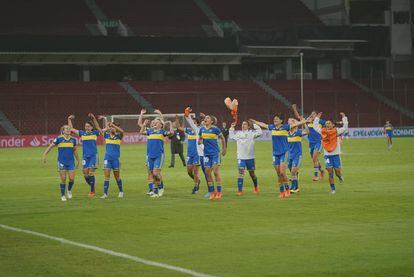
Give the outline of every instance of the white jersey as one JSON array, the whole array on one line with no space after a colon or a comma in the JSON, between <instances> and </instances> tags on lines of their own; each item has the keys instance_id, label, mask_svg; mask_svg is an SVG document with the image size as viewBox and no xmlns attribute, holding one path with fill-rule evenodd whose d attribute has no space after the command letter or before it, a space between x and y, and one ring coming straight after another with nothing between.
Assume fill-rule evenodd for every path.
<instances>
[{"instance_id":1,"label":"white jersey","mask_svg":"<svg viewBox=\"0 0 414 277\"><path fill-rule=\"evenodd\" d=\"M331 152L327 151L324 147L324 155L327 156L332 156L341 154L341 150L340 136L348 131L348 120L346 116L342 118L343 127L339 128L337 128L337 144L336 148L332 151ZM314 130L320 134L322 133L322 129L319 124L319 120L320 120L317 116L314 120L313 125Z\"/></svg>"},{"instance_id":2,"label":"white jersey","mask_svg":"<svg viewBox=\"0 0 414 277\"><path fill-rule=\"evenodd\" d=\"M199 135L200 127L196 126L191 117L185 117L185 118L187 122L196 134L197 148L198 155L202 157L203 155L204 157L204 145L202 144L198 144Z\"/></svg>"},{"instance_id":3,"label":"white jersey","mask_svg":"<svg viewBox=\"0 0 414 277\"><path fill-rule=\"evenodd\" d=\"M247 160L249 159L253 159L255 158L254 149L255 139L259 138L262 134L262 130L261 129L258 125L254 124L253 125L254 130L241 131L235 132L235 128L230 128L229 131L229 138L235 140L237 143L237 159Z\"/></svg>"}]
</instances>

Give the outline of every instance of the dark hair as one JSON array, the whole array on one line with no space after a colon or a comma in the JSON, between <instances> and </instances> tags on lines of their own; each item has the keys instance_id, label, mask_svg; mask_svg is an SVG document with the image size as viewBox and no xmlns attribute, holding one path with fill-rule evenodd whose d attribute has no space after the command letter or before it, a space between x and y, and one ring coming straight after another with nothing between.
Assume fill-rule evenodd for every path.
<instances>
[{"instance_id":1,"label":"dark hair","mask_svg":"<svg viewBox=\"0 0 414 277\"><path fill-rule=\"evenodd\" d=\"M280 120L285 121L283 115L281 113L277 113L273 116L276 117L278 117Z\"/></svg>"},{"instance_id":2,"label":"dark hair","mask_svg":"<svg viewBox=\"0 0 414 277\"><path fill-rule=\"evenodd\" d=\"M95 125L94 125L93 121L88 121L84 124L88 124L93 128L91 129L95 129Z\"/></svg>"},{"instance_id":3,"label":"dark hair","mask_svg":"<svg viewBox=\"0 0 414 277\"><path fill-rule=\"evenodd\" d=\"M194 118L195 121L198 126L201 122L202 121L198 118Z\"/></svg>"}]
</instances>

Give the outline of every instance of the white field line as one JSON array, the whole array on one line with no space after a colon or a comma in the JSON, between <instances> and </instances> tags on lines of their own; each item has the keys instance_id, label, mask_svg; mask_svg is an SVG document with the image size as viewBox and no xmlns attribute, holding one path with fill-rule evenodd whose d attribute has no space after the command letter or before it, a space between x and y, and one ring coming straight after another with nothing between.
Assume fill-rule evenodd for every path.
<instances>
[{"instance_id":1,"label":"white field line","mask_svg":"<svg viewBox=\"0 0 414 277\"><path fill-rule=\"evenodd\" d=\"M166 269L186 274L193 276L202 277L212 277L214 276L203 273L198 272L180 267L158 262L145 259L139 257L126 254L110 250L95 246L77 242L72 241L62 238L56 237L41 233L33 231L17 228L6 225L0 224L0 227L7 230L28 234L60 242L66 244L75 246L99 252L133 261L139 263L147 265Z\"/></svg>"}]
</instances>

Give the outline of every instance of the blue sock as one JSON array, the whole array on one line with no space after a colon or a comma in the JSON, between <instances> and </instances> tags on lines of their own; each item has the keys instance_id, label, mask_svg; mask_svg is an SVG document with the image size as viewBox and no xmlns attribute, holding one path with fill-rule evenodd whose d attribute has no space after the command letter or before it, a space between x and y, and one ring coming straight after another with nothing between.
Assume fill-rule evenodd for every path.
<instances>
[{"instance_id":1,"label":"blue sock","mask_svg":"<svg viewBox=\"0 0 414 277\"><path fill-rule=\"evenodd\" d=\"M214 191L214 185L212 184L208 184L208 192L210 192L210 193Z\"/></svg>"},{"instance_id":2,"label":"blue sock","mask_svg":"<svg viewBox=\"0 0 414 277\"><path fill-rule=\"evenodd\" d=\"M66 184L60 184L61 196L65 196Z\"/></svg>"},{"instance_id":3,"label":"blue sock","mask_svg":"<svg viewBox=\"0 0 414 277\"><path fill-rule=\"evenodd\" d=\"M258 181L257 177L256 177L252 178L252 180L255 188L256 187L258 186Z\"/></svg>"},{"instance_id":4,"label":"blue sock","mask_svg":"<svg viewBox=\"0 0 414 277\"><path fill-rule=\"evenodd\" d=\"M154 186L153 192L156 194L158 194L158 187L156 187Z\"/></svg>"},{"instance_id":5,"label":"blue sock","mask_svg":"<svg viewBox=\"0 0 414 277\"><path fill-rule=\"evenodd\" d=\"M284 192L284 186L282 183L280 186L280 192Z\"/></svg>"},{"instance_id":6,"label":"blue sock","mask_svg":"<svg viewBox=\"0 0 414 277\"><path fill-rule=\"evenodd\" d=\"M292 189L297 190L298 188L298 180L296 179L292 179Z\"/></svg>"},{"instance_id":7,"label":"blue sock","mask_svg":"<svg viewBox=\"0 0 414 277\"><path fill-rule=\"evenodd\" d=\"M222 187L221 184L217 184L217 192L221 192L222 191Z\"/></svg>"},{"instance_id":8,"label":"blue sock","mask_svg":"<svg viewBox=\"0 0 414 277\"><path fill-rule=\"evenodd\" d=\"M95 190L95 176L93 175L91 176L89 176L90 190L92 192L96 191Z\"/></svg>"},{"instance_id":9,"label":"blue sock","mask_svg":"<svg viewBox=\"0 0 414 277\"><path fill-rule=\"evenodd\" d=\"M71 191L73 187L74 183L74 181L69 181L68 186L68 191Z\"/></svg>"},{"instance_id":10,"label":"blue sock","mask_svg":"<svg viewBox=\"0 0 414 277\"><path fill-rule=\"evenodd\" d=\"M158 184L158 189L163 189L164 187L164 186L163 182L162 182Z\"/></svg>"},{"instance_id":11,"label":"blue sock","mask_svg":"<svg viewBox=\"0 0 414 277\"><path fill-rule=\"evenodd\" d=\"M109 181L106 181L105 179L104 184L104 194L108 194L109 185Z\"/></svg>"},{"instance_id":12,"label":"blue sock","mask_svg":"<svg viewBox=\"0 0 414 277\"><path fill-rule=\"evenodd\" d=\"M208 180L205 169L204 163L201 163L201 166L203 173L204 176L207 184L208 186Z\"/></svg>"},{"instance_id":13,"label":"blue sock","mask_svg":"<svg viewBox=\"0 0 414 277\"><path fill-rule=\"evenodd\" d=\"M285 190L288 191L289 191L289 185L288 184L284 184Z\"/></svg>"},{"instance_id":14,"label":"blue sock","mask_svg":"<svg viewBox=\"0 0 414 277\"><path fill-rule=\"evenodd\" d=\"M319 167L314 167L314 176L317 177L318 177L318 175Z\"/></svg>"},{"instance_id":15,"label":"blue sock","mask_svg":"<svg viewBox=\"0 0 414 277\"><path fill-rule=\"evenodd\" d=\"M84 176L84 178L87 184L90 185L91 185L90 182L90 177L92 176L87 175L89 176Z\"/></svg>"},{"instance_id":16,"label":"blue sock","mask_svg":"<svg viewBox=\"0 0 414 277\"><path fill-rule=\"evenodd\" d=\"M154 187L153 183L151 181L149 184L148 182L148 187L150 191L153 191Z\"/></svg>"},{"instance_id":17,"label":"blue sock","mask_svg":"<svg viewBox=\"0 0 414 277\"><path fill-rule=\"evenodd\" d=\"M335 191L335 184L330 184L330 187L332 191Z\"/></svg>"},{"instance_id":18,"label":"blue sock","mask_svg":"<svg viewBox=\"0 0 414 277\"><path fill-rule=\"evenodd\" d=\"M243 178L240 178L240 176L237 180L238 187L238 191L240 191L240 193L243 189Z\"/></svg>"},{"instance_id":19,"label":"blue sock","mask_svg":"<svg viewBox=\"0 0 414 277\"><path fill-rule=\"evenodd\" d=\"M117 183L119 190L119 192L123 192L122 180L120 178L118 181L117 179Z\"/></svg>"}]
</instances>

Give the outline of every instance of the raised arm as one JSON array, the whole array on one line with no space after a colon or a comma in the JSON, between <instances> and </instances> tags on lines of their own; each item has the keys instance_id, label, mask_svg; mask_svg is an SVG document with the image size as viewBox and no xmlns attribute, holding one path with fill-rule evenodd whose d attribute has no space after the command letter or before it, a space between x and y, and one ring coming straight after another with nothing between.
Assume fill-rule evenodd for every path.
<instances>
[{"instance_id":1,"label":"raised arm","mask_svg":"<svg viewBox=\"0 0 414 277\"><path fill-rule=\"evenodd\" d=\"M321 134L322 130L321 125L320 127L319 122L321 114L319 114L315 116L313 123L313 129L320 134Z\"/></svg>"},{"instance_id":2,"label":"raised arm","mask_svg":"<svg viewBox=\"0 0 414 277\"><path fill-rule=\"evenodd\" d=\"M291 129L297 127L304 125L307 125L305 124L309 121L302 118L301 120L295 123L290 125L290 127Z\"/></svg>"},{"instance_id":3,"label":"raised arm","mask_svg":"<svg viewBox=\"0 0 414 277\"><path fill-rule=\"evenodd\" d=\"M301 120L302 119L300 115L299 114L298 109L297 111L297 106L296 104L292 104L292 106L291 106L295 117L297 120Z\"/></svg>"},{"instance_id":4,"label":"raised arm","mask_svg":"<svg viewBox=\"0 0 414 277\"><path fill-rule=\"evenodd\" d=\"M113 127L117 132L119 132L121 137L123 137L124 131L123 129L118 126L117 126L114 124L110 123L109 126L109 127Z\"/></svg>"},{"instance_id":5,"label":"raised arm","mask_svg":"<svg viewBox=\"0 0 414 277\"><path fill-rule=\"evenodd\" d=\"M163 115L159 109L155 109L157 110L154 110L154 113L158 114L162 123L164 124L164 119Z\"/></svg>"},{"instance_id":6,"label":"raised arm","mask_svg":"<svg viewBox=\"0 0 414 277\"><path fill-rule=\"evenodd\" d=\"M304 129L302 131L302 136L308 135L309 133L309 129L307 124L302 125L304 126ZM309 122L310 119L306 120Z\"/></svg>"},{"instance_id":7,"label":"raised arm","mask_svg":"<svg viewBox=\"0 0 414 277\"><path fill-rule=\"evenodd\" d=\"M233 122L230 127L229 130L229 139L236 140L237 140L237 138L235 130L235 125L237 125Z\"/></svg>"},{"instance_id":8,"label":"raised arm","mask_svg":"<svg viewBox=\"0 0 414 277\"><path fill-rule=\"evenodd\" d=\"M73 124L72 121L75 117L74 115L70 115L69 117L68 115L68 125L71 129L71 132L77 135L79 135L79 130L73 128Z\"/></svg>"},{"instance_id":9,"label":"raised arm","mask_svg":"<svg viewBox=\"0 0 414 277\"><path fill-rule=\"evenodd\" d=\"M343 126L337 130L339 136L340 135L344 133L348 130L348 123L349 125L348 119L344 113L342 112L339 114L342 116L342 120Z\"/></svg>"},{"instance_id":10,"label":"raised arm","mask_svg":"<svg viewBox=\"0 0 414 277\"><path fill-rule=\"evenodd\" d=\"M42 159L43 163L46 163L46 159L47 155L51 150L51 149L55 147L55 144L53 143L51 143L45 150L43 154L42 155Z\"/></svg>"},{"instance_id":11,"label":"raised arm","mask_svg":"<svg viewBox=\"0 0 414 277\"><path fill-rule=\"evenodd\" d=\"M252 119L249 120L251 121L255 124L262 128L267 129L268 129L268 124Z\"/></svg>"},{"instance_id":12,"label":"raised arm","mask_svg":"<svg viewBox=\"0 0 414 277\"><path fill-rule=\"evenodd\" d=\"M200 129L198 126L197 127L193 120L190 116L184 118L186 119L186 120L192 130L196 133L198 133Z\"/></svg>"},{"instance_id":13,"label":"raised arm","mask_svg":"<svg viewBox=\"0 0 414 277\"><path fill-rule=\"evenodd\" d=\"M146 128L146 127L149 122L149 121L147 118L142 125L139 127L141 127L139 133L142 135L147 135Z\"/></svg>"},{"instance_id":14,"label":"raised arm","mask_svg":"<svg viewBox=\"0 0 414 277\"><path fill-rule=\"evenodd\" d=\"M184 129L182 125L181 127L178 116L177 114L175 117L175 120L176 128L181 131L184 132Z\"/></svg>"},{"instance_id":15,"label":"raised arm","mask_svg":"<svg viewBox=\"0 0 414 277\"><path fill-rule=\"evenodd\" d=\"M146 112L146 111L145 109L141 109L137 124L139 128L142 128L143 123L142 119L143 121L143 114L147 113Z\"/></svg>"},{"instance_id":16,"label":"raised arm","mask_svg":"<svg viewBox=\"0 0 414 277\"><path fill-rule=\"evenodd\" d=\"M253 136L255 139L261 137L263 133L262 129L256 124L254 122L253 124L254 132L253 130L254 136Z\"/></svg>"},{"instance_id":17,"label":"raised arm","mask_svg":"<svg viewBox=\"0 0 414 277\"><path fill-rule=\"evenodd\" d=\"M88 115L92 120L96 130L98 130L101 135L103 134L102 128L100 126L98 121L93 113L89 113Z\"/></svg>"}]
</instances>

